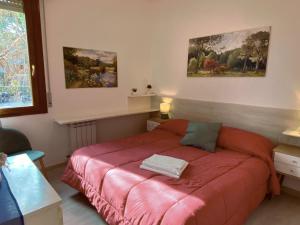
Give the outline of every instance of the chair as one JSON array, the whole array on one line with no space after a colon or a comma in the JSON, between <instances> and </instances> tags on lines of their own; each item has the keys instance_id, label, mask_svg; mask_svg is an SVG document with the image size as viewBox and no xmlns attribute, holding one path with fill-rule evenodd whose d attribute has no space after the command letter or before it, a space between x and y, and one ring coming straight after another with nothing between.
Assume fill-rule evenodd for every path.
<instances>
[{"instance_id":1,"label":"chair","mask_svg":"<svg viewBox=\"0 0 300 225\"><path fill-rule=\"evenodd\" d=\"M33 150L29 141L25 135L17 130L4 128L0 128L0 151L4 152L5 153L9 156L17 155L26 153L31 160L35 162L35 161L39 161L43 175L47 178L47 175L45 165L43 159L45 155L45 153L41 151L35 150Z\"/></svg>"}]
</instances>

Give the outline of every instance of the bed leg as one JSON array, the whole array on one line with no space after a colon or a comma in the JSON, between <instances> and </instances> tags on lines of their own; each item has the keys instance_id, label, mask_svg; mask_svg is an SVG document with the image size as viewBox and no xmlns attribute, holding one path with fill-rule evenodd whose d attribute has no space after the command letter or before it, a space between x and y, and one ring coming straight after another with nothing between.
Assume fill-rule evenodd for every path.
<instances>
[{"instance_id":1,"label":"bed leg","mask_svg":"<svg viewBox=\"0 0 300 225\"><path fill-rule=\"evenodd\" d=\"M283 174L279 174L279 178L280 186L282 186L285 176Z\"/></svg>"},{"instance_id":2,"label":"bed leg","mask_svg":"<svg viewBox=\"0 0 300 225\"><path fill-rule=\"evenodd\" d=\"M267 193L265 199L270 200L272 200L273 196L274 195L270 192L271 193Z\"/></svg>"}]
</instances>

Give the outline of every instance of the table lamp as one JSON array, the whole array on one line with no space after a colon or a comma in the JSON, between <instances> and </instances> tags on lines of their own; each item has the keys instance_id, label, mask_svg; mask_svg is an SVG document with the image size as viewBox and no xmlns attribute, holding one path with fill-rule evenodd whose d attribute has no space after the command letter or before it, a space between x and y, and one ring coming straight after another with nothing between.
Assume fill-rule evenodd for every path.
<instances>
[{"instance_id":1,"label":"table lamp","mask_svg":"<svg viewBox=\"0 0 300 225\"><path fill-rule=\"evenodd\" d=\"M160 106L160 111L161 119L169 119L169 114L168 114L170 110L170 104L168 103L161 103Z\"/></svg>"}]
</instances>

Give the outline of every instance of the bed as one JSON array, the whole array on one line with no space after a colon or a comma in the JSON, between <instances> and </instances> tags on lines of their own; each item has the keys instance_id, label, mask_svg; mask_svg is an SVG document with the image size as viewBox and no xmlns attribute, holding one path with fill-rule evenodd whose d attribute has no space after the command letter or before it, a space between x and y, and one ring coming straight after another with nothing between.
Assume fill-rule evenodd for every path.
<instances>
[{"instance_id":1,"label":"bed","mask_svg":"<svg viewBox=\"0 0 300 225\"><path fill-rule=\"evenodd\" d=\"M279 194L280 189L272 161L272 152L273 144L268 139L253 133L229 127L222 127L219 135L216 153L211 153L192 147L180 145L180 140L185 133L188 122L187 120L170 120L150 132L135 136L110 142L88 146L75 151L71 157L62 178L64 182L83 193L98 212L110 225L129 225L133 224L148 225L184 225L243 225L250 213L261 203L269 191L275 195ZM179 180L138 168L142 161L155 153L180 158L188 161L189 165Z\"/></svg>"}]
</instances>

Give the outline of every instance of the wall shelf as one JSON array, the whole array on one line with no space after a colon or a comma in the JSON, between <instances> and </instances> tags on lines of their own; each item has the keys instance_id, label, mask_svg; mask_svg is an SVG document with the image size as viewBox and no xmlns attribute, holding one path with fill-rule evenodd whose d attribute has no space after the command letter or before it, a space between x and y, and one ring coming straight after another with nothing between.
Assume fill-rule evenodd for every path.
<instances>
[{"instance_id":1,"label":"wall shelf","mask_svg":"<svg viewBox=\"0 0 300 225\"><path fill-rule=\"evenodd\" d=\"M147 97L158 96L155 94L137 94L135 95L129 95L128 98L134 98Z\"/></svg>"},{"instance_id":2,"label":"wall shelf","mask_svg":"<svg viewBox=\"0 0 300 225\"><path fill-rule=\"evenodd\" d=\"M71 113L67 115L62 115L58 116L54 119L58 124L63 125L67 125L82 122L92 121L102 119L112 118L116 117L133 115L146 113L157 112L160 110L156 108L142 108L140 109L128 109L120 110L109 112L87 112L79 114L73 115Z\"/></svg>"}]
</instances>

